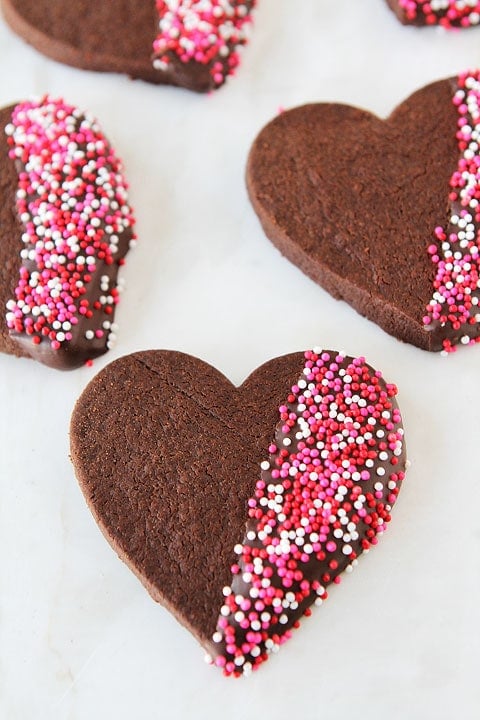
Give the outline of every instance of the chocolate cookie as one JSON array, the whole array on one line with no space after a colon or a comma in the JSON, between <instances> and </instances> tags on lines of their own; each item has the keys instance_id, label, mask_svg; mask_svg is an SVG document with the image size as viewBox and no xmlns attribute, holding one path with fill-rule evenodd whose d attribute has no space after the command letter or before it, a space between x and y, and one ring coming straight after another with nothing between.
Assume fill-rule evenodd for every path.
<instances>
[{"instance_id":1,"label":"chocolate cookie","mask_svg":"<svg viewBox=\"0 0 480 720\"><path fill-rule=\"evenodd\" d=\"M361 358L352 359L339 352L316 350L276 358L256 369L238 389L212 367L190 356L168 351L145 351L124 357L107 366L89 384L78 401L71 421L71 454L78 479L94 517L113 548L142 581L154 599L170 610L207 650L207 660L222 668L227 675L249 673L284 643L312 604L320 605L327 596L327 587L356 565L358 556L376 544L388 521L402 481L406 462L400 413L395 400L396 390Z\"/></svg>"},{"instance_id":2,"label":"chocolate cookie","mask_svg":"<svg viewBox=\"0 0 480 720\"><path fill-rule=\"evenodd\" d=\"M440 25L447 28L460 27L469 27L480 23L480 2L472 0L387 0L388 5L392 9L403 24L424 25Z\"/></svg>"},{"instance_id":3,"label":"chocolate cookie","mask_svg":"<svg viewBox=\"0 0 480 720\"><path fill-rule=\"evenodd\" d=\"M259 133L248 159L247 180L250 199L268 237L284 255L338 299L342 299L397 338L431 351L451 351L458 343L471 344L480 340L480 315L477 307L480 296L480 241L479 237L480 159L478 140L480 136L480 87L478 70L429 85L413 94L384 121L366 111L341 104L312 104L282 113Z\"/></svg>"},{"instance_id":4,"label":"chocolate cookie","mask_svg":"<svg viewBox=\"0 0 480 720\"><path fill-rule=\"evenodd\" d=\"M39 101L25 102L0 110L0 302L3 311L3 321L0 315L0 351L38 360L57 369L73 369L106 352L115 342L114 310L119 298L118 270L134 238L134 220L127 196L127 186L121 163L101 131L95 119L61 100L46 96Z\"/></svg>"},{"instance_id":5,"label":"chocolate cookie","mask_svg":"<svg viewBox=\"0 0 480 720\"><path fill-rule=\"evenodd\" d=\"M123 73L155 83L176 85L202 92L217 88L225 82L226 77L234 72L239 62L239 48L246 43L251 21L251 11L257 0L141 0L79 0L72 2L65 0L1 0L4 16L12 29L42 53L60 62L90 70Z\"/></svg>"}]
</instances>

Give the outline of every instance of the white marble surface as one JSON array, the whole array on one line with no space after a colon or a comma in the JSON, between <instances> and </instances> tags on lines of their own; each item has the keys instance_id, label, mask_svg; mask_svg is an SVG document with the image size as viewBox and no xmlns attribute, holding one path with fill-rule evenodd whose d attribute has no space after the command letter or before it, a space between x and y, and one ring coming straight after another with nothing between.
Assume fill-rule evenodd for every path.
<instances>
[{"instance_id":1,"label":"white marble surface","mask_svg":"<svg viewBox=\"0 0 480 720\"><path fill-rule=\"evenodd\" d=\"M246 153L257 131L279 108L316 100L341 100L386 114L414 88L480 63L480 29L451 34L402 28L380 0L261 0L252 41L236 79L210 97L69 69L41 57L13 35L0 19L0 105L49 91L95 113L126 163L138 220L139 245L124 269L127 289L117 316L121 327L118 347L92 368L62 375L29 361L0 356L0 719L11 720L126 718L287 718L298 716L336 720L373 717L394 720L473 720L479 713L480 617L480 494L478 442L480 427L480 347L468 348L447 359L398 343L345 305L335 301L281 257L263 235L247 200L243 178ZM399 386L411 465L390 529L375 552L370 553L276 657L246 682L229 680L203 663L202 649L160 606L156 605L104 541L84 503L68 458L68 423L73 403L87 382L108 361L133 350L156 347L184 350L211 362L238 384L257 365L276 355L316 344L365 355Z\"/></svg>"}]
</instances>

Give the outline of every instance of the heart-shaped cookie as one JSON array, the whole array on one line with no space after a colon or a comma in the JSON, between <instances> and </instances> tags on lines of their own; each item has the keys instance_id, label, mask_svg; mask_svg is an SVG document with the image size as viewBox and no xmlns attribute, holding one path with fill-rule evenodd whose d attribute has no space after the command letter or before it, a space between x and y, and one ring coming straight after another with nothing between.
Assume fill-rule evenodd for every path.
<instances>
[{"instance_id":1,"label":"heart-shaped cookie","mask_svg":"<svg viewBox=\"0 0 480 720\"><path fill-rule=\"evenodd\" d=\"M360 358L352 359L339 352L316 350L276 358L254 371L238 389L212 367L190 356L170 351L145 351L121 358L103 369L86 388L74 409L71 425L71 454L76 474L95 519L111 545L144 584L154 599L162 603L193 633L208 652L208 659L230 675L246 674L261 663L287 639L311 604L325 600L329 583L339 583L341 571L353 569L359 555L377 542L377 536L384 530L404 476L405 452L400 414L395 400L396 390Z\"/></svg>"},{"instance_id":2,"label":"heart-shaped cookie","mask_svg":"<svg viewBox=\"0 0 480 720\"><path fill-rule=\"evenodd\" d=\"M341 104L311 104L282 113L262 130L252 146L248 162L247 181L250 199L268 237L282 253L335 297L343 299L394 336L425 349L449 351L459 343L468 344L480 340L480 316L478 312L480 272L479 234L480 162L480 85L478 72L471 72L424 87L399 106L386 121L365 111Z\"/></svg>"},{"instance_id":3,"label":"heart-shaped cookie","mask_svg":"<svg viewBox=\"0 0 480 720\"><path fill-rule=\"evenodd\" d=\"M62 100L46 96L40 100L23 102L0 111L0 307L4 308L0 321L0 351L20 356L31 357L57 369L72 369L104 353L113 345L116 335L114 311L119 298L118 270L134 238L134 219L128 200L122 165L94 118Z\"/></svg>"},{"instance_id":4,"label":"heart-shaped cookie","mask_svg":"<svg viewBox=\"0 0 480 720\"><path fill-rule=\"evenodd\" d=\"M468 27L476 25L480 22L480 2L472 0L387 0L388 4L403 24L424 25L439 25L446 28L461 27Z\"/></svg>"},{"instance_id":5,"label":"heart-shaped cookie","mask_svg":"<svg viewBox=\"0 0 480 720\"><path fill-rule=\"evenodd\" d=\"M239 64L239 48L246 44L251 21L251 12L257 0L134 0L39 0L1 0L4 16L13 30L42 53L60 62L90 70L124 73L150 82L175 85L202 92L218 88Z\"/></svg>"}]
</instances>

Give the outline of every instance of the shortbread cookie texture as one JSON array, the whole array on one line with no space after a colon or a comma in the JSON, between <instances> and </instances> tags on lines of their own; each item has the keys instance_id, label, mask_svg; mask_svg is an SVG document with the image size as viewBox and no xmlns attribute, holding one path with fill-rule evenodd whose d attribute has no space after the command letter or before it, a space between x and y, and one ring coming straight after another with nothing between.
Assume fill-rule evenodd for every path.
<instances>
[{"instance_id":1,"label":"shortbread cookie texture","mask_svg":"<svg viewBox=\"0 0 480 720\"><path fill-rule=\"evenodd\" d=\"M252 20L251 12L257 0L130 0L77 0L70 2L63 0L1 0L5 18L13 30L42 53L60 62L90 70L124 73L150 82L175 85L202 92L217 88L234 72L239 63L239 50L247 41Z\"/></svg>"},{"instance_id":2,"label":"shortbread cookie texture","mask_svg":"<svg viewBox=\"0 0 480 720\"><path fill-rule=\"evenodd\" d=\"M480 197L480 72L471 70L455 78L437 82L416 92L383 121L366 111L339 104L312 104L284 112L262 130L252 146L248 162L247 181L250 199L268 237L284 255L337 298L343 299L395 337L428 350L450 352L459 344L472 344L480 341L480 213L478 205Z\"/></svg>"},{"instance_id":3,"label":"shortbread cookie texture","mask_svg":"<svg viewBox=\"0 0 480 720\"><path fill-rule=\"evenodd\" d=\"M116 331L114 312L119 299L118 271L130 246L134 241L134 217L128 201L127 186L122 165L94 118L62 100L47 96L39 100L23 102L0 111L0 184L2 201L0 211L0 299L4 317L0 325L0 351L20 356L31 357L57 369L74 369L106 352L115 343Z\"/></svg>"},{"instance_id":4,"label":"shortbread cookie texture","mask_svg":"<svg viewBox=\"0 0 480 720\"><path fill-rule=\"evenodd\" d=\"M448 28L464 28L478 25L480 21L480 3L476 0L387 0L388 4L403 24L424 25L438 25Z\"/></svg>"},{"instance_id":5,"label":"shortbread cookie texture","mask_svg":"<svg viewBox=\"0 0 480 720\"><path fill-rule=\"evenodd\" d=\"M110 544L141 580L154 598L168 608L195 636L207 651L207 660L229 675L249 674L285 642L313 604L321 606L330 587L355 566L360 553L369 551L386 528L404 476L406 458L401 418L395 398L397 390L361 358L351 358L342 353L317 349L273 359L254 371L238 388L212 367L191 356L169 351L145 351L122 358L105 367L89 384L76 404L71 421L71 454L78 480L94 516Z\"/></svg>"}]
</instances>

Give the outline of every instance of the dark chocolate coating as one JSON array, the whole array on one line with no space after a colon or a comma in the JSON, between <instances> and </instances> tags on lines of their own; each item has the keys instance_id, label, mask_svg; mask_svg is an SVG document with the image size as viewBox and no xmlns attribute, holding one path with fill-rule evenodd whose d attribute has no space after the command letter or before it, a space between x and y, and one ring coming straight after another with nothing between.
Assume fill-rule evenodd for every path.
<instances>
[{"instance_id":1,"label":"dark chocolate coating","mask_svg":"<svg viewBox=\"0 0 480 720\"><path fill-rule=\"evenodd\" d=\"M407 25L413 25L418 27L428 25L425 15L421 7L419 8L416 16L413 20L409 19L405 8L401 7L399 0L385 0L390 8L395 14L402 24ZM448 16L449 7L441 9L435 10L435 17L438 18L437 23L442 19L448 18L448 27L470 27L462 25L461 20L451 20Z\"/></svg>"},{"instance_id":2,"label":"dark chocolate coating","mask_svg":"<svg viewBox=\"0 0 480 720\"><path fill-rule=\"evenodd\" d=\"M398 338L428 350L441 350L443 338L455 336L448 328L425 329L422 319L434 291L435 267L427 251L434 238L434 227L447 225L449 218L449 181L458 164L459 151L456 136L457 115L453 104L454 80L443 80L419 90L398 107L387 120L382 120L367 111L340 104L311 104L283 113L264 128L254 142L248 159L247 182L250 199L268 237L286 257L338 299L344 299L358 311Z\"/></svg>"},{"instance_id":3,"label":"dark chocolate coating","mask_svg":"<svg viewBox=\"0 0 480 720\"><path fill-rule=\"evenodd\" d=\"M98 260L84 299L89 299L93 314L91 319L81 318L77 325L72 327L72 340L63 343L58 350L53 350L48 339L37 345L33 343L30 336L9 331L6 323L7 301L15 298L15 289L18 283L20 268L22 264L20 253L23 247L22 236L24 229L16 210L16 193L18 185L18 173L15 161L9 158L8 153L9 149L4 129L11 121L13 106L0 109L0 315L0 351L20 357L30 357L53 368L61 370L71 370L82 366L86 362L107 353L108 331L103 337L86 340L85 331L101 327L103 319L114 323L114 314L105 315L103 308L95 309L91 305L101 295L100 280L101 276L108 276L113 285L119 270L119 263L128 251L133 232L130 227L119 235L118 249L111 265ZM83 298L78 298L77 303Z\"/></svg>"},{"instance_id":4,"label":"dark chocolate coating","mask_svg":"<svg viewBox=\"0 0 480 720\"><path fill-rule=\"evenodd\" d=\"M168 71L158 71L152 65L153 43L158 29L158 15L154 0L78 0L74 3L67 0L0 0L6 21L16 33L42 53L57 61L87 70L123 73L135 78L158 84L176 85L200 92L207 92L216 86L211 74L211 64L203 64L195 62L183 63L173 52L170 56L171 63ZM250 8L254 3L247 0L246 5Z\"/></svg>"}]
</instances>

